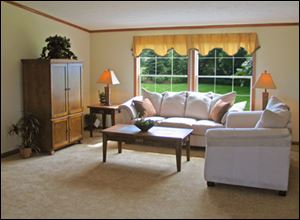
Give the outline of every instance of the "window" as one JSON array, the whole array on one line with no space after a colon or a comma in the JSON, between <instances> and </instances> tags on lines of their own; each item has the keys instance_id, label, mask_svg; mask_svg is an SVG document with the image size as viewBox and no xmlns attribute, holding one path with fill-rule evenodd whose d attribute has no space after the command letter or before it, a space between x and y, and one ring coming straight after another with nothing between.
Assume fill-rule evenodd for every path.
<instances>
[{"instance_id":1,"label":"window","mask_svg":"<svg viewBox=\"0 0 300 220\"><path fill-rule=\"evenodd\" d=\"M207 92L211 91L222 94L234 91L237 93L236 102L247 101L246 110L250 110L250 103L252 79L252 66L253 60L251 56L247 55L247 52L242 48L233 56L229 56L221 49L215 49L211 51L207 56L201 56L199 53L198 64L198 92Z\"/></svg>"},{"instance_id":2,"label":"window","mask_svg":"<svg viewBox=\"0 0 300 220\"><path fill-rule=\"evenodd\" d=\"M154 92L177 91L188 91L188 57L179 55L171 48L165 56L158 56L151 50L144 50L140 57L140 83L141 87Z\"/></svg>"},{"instance_id":3,"label":"window","mask_svg":"<svg viewBox=\"0 0 300 220\"><path fill-rule=\"evenodd\" d=\"M138 80L139 84L138 88L144 88L150 91L161 93L167 91L187 91L189 87L187 82L192 82L191 77L188 72L188 65L190 60L198 60L198 65L192 64L193 65L198 66L198 77L196 77L194 81L199 92L207 92L211 91L222 94L234 91L237 93L236 102L247 101L246 110L250 110L251 100L252 68L253 60L251 56L247 55L247 51L242 48L234 55L230 56L221 49L217 48L209 52L209 54L205 56L198 54L198 59L188 59L188 56L181 56L172 49L171 48L165 56L157 56L153 50L144 49L139 59L139 68L140 76Z\"/></svg>"}]
</instances>

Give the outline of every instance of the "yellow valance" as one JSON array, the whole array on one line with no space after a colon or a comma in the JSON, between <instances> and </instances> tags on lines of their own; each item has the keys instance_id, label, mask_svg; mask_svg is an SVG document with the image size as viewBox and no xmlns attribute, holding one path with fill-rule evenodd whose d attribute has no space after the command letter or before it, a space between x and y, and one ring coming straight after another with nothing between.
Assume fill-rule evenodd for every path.
<instances>
[{"instance_id":1,"label":"yellow valance","mask_svg":"<svg viewBox=\"0 0 300 220\"><path fill-rule=\"evenodd\" d=\"M260 47L258 42L258 38L256 33L230 33L226 34L208 34L186 35L169 35L147 36L135 36L133 40L133 55L136 57L141 54L143 49L150 49L154 50L157 55L162 56L166 55L168 50L172 48L180 55L187 55L189 49L197 49L201 55L206 55L213 49L217 48L221 48L229 55L235 55L242 46L250 55L254 52Z\"/></svg>"}]
</instances>

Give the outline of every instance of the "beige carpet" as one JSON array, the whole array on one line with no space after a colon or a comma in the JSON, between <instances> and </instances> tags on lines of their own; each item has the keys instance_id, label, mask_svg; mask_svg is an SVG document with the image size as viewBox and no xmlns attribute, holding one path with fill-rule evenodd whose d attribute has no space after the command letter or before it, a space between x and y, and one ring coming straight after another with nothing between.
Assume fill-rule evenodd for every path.
<instances>
[{"instance_id":1,"label":"beige carpet","mask_svg":"<svg viewBox=\"0 0 300 220\"><path fill-rule=\"evenodd\" d=\"M174 153L175 149L149 146L125 145L122 154L117 154L117 145L113 142L109 142L107 163L102 163L102 145L98 142L102 139L96 133L96 138L86 138L83 144L75 145L58 151L52 156L35 156L29 159L21 159L16 155L1 160L1 218L299 218L299 152L293 151L292 156L290 174L289 191L287 197L279 197L275 191L219 184L211 188L207 188L206 183L203 177L204 155L204 150L191 150L191 162L187 162L184 156L182 160L182 172L176 172L176 165Z\"/></svg>"}]
</instances>

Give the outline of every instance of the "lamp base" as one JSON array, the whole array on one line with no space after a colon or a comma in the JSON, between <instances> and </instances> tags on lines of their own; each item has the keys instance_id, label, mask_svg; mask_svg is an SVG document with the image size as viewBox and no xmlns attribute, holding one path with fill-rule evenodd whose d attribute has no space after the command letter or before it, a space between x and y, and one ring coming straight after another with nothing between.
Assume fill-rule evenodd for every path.
<instances>
[{"instance_id":1,"label":"lamp base","mask_svg":"<svg viewBox=\"0 0 300 220\"><path fill-rule=\"evenodd\" d=\"M110 106L111 105L110 101L110 97L111 91L109 86L108 84L105 88L105 100L106 98L105 104L106 106Z\"/></svg>"},{"instance_id":2,"label":"lamp base","mask_svg":"<svg viewBox=\"0 0 300 220\"><path fill-rule=\"evenodd\" d=\"M262 93L262 109L265 110L266 106L267 106L269 93L266 91Z\"/></svg>"}]
</instances>

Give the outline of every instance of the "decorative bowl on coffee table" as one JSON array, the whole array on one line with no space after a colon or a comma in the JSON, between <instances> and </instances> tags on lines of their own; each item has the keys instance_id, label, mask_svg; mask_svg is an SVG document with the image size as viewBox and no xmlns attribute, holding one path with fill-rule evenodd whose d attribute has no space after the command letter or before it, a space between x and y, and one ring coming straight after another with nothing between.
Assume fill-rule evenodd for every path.
<instances>
[{"instance_id":1,"label":"decorative bowl on coffee table","mask_svg":"<svg viewBox=\"0 0 300 220\"><path fill-rule=\"evenodd\" d=\"M141 131L146 132L151 128L153 127L155 123L154 121L149 119L147 120L142 119L138 119L137 121L136 119L135 126L138 127Z\"/></svg>"}]
</instances>

